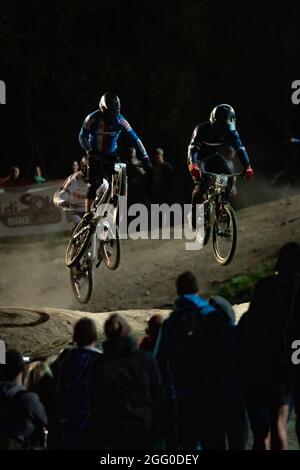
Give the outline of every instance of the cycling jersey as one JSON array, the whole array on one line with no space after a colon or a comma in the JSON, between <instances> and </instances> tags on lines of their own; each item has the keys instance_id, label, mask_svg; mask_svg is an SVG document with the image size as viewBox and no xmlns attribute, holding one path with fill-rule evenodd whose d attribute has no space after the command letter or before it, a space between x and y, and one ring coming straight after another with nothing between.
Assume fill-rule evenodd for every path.
<instances>
[{"instance_id":1,"label":"cycling jersey","mask_svg":"<svg viewBox=\"0 0 300 470\"><path fill-rule=\"evenodd\" d=\"M126 119L119 113L113 121L109 122L104 119L103 114L99 109L86 117L83 123L79 136L79 140L81 145L86 152L92 152L99 153L104 156L114 156L117 150L118 139L122 131L130 141L136 148L141 160L149 158L145 149L141 141Z\"/></svg>"},{"instance_id":2,"label":"cycling jersey","mask_svg":"<svg viewBox=\"0 0 300 470\"><path fill-rule=\"evenodd\" d=\"M88 184L84 179L82 175L81 170L69 176L66 180L63 185L54 195L53 200L54 204L58 207L67 208L80 212L85 213L85 199L87 194L88 188ZM108 182L104 178L102 185L98 189L98 191L105 191L108 187Z\"/></svg>"},{"instance_id":3,"label":"cycling jersey","mask_svg":"<svg viewBox=\"0 0 300 470\"><path fill-rule=\"evenodd\" d=\"M246 150L240 139L238 132L235 130L229 130L223 133L218 132L217 128L209 121L197 126L194 130L188 150L188 164L193 163L199 163L218 151L221 145L227 145L233 147L243 166L247 168L250 164L248 155Z\"/></svg>"}]
</instances>

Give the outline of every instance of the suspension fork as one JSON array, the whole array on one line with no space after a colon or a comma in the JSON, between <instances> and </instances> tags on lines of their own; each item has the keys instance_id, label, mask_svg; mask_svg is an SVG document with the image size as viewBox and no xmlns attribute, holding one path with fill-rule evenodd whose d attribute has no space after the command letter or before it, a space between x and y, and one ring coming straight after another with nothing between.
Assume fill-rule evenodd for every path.
<instances>
[{"instance_id":1,"label":"suspension fork","mask_svg":"<svg viewBox=\"0 0 300 470\"><path fill-rule=\"evenodd\" d=\"M214 221L215 216L216 204L215 199L209 195L208 196L208 197L206 201L205 200L207 215L207 226L212 226Z\"/></svg>"},{"instance_id":2,"label":"suspension fork","mask_svg":"<svg viewBox=\"0 0 300 470\"><path fill-rule=\"evenodd\" d=\"M92 236L91 241L91 260L94 262L97 258L97 241L96 230L95 230Z\"/></svg>"},{"instance_id":3,"label":"suspension fork","mask_svg":"<svg viewBox=\"0 0 300 470\"><path fill-rule=\"evenodd\" d=\"M115 175L116 174L113 174L111 178L110 191L110 199L113 200L114 192Z\"/></svg>"}]
</instances>

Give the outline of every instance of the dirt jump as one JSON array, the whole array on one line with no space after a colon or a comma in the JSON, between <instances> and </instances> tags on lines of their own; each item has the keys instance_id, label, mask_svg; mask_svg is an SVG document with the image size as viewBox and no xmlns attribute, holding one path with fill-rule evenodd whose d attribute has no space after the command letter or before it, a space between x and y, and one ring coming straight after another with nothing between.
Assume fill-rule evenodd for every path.
<instances>
[{"instance_id":1,"label":"dirt jump","mask_svg":"<svg viewBox=\"0 0 300 470\"><path fill-rule=\"evenodd\" d=\"M170 311L176 295L175 282L178 275L186 270L191 270L196 274L199 280L201 294L205 295L214 283L221 283L235 275L244 273L273 257L284 242L300 239L300 196L296 195L290 197L252 206L238 211L238 247L236 256L230 265L221 268L213 259L211 244L199 251L185 251L185 240L123 240L122 245L122 254L121 265L117 271L111 271L101 265L95 274L95 291L88 305L82 306L74 299L70 283L68 270L64 265L64 253L68 239L67 235L28 240L6 240L1 243L0 310L0 338L30 354L57 353L60 348L70 341L72 326L79 317L87 313L95 319L101 334L103 323L109 312L122 311L131 324L135 333L139 335L144 332L146 320L154 311L162 310L165 315Z\"/></svg>"}]
</instances>

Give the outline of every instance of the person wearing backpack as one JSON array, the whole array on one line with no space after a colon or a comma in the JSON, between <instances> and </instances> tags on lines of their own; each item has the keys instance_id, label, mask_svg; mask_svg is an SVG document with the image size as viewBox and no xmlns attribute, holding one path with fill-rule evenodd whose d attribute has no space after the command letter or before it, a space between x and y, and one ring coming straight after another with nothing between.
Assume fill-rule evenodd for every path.
<instances>
[{"instance_id":1,"label":"person wearing backpack","mask_svg":"<svg viewBox=\"0 0 300 470\"><path fill-rule=\"evenodd\" d=\"M169 446L184 449L224 449L224 429L222 416L226 405L224 398L224 389L226 382L227 358L226 343L228 339L229 323L225 316L207 301L198 295L199 288L195 276L190 272L185 272L177 278L177 292L179 296L176 300L174 310L163 324L159 335L154 353L160 367L165 387L168 395L170 422Z\"/></svg>"},{"instance_id":2,"label":"person wearing backpack","mask_svg":"<svg viewBox=\"0 0 300 470\"><path fill-rule=\"evenodd\" d=\"M73 336L73 340L76 345L75 347L68 347L63 351L52 365L54 390L57 408L60 446L65 449L88 449L90 445L90 378L92 365L101 352L96 348L97 336L96 323L88 317L83 317L75 324Z\"/></svg>"},{"instance_id":3,"label":"person wearing backpack","mask_svg":"<svg viewBox=\"0 0 300 470\"><path fill-rule=\"evenodd\" d=\"M22 385L22 381L24 370L24 364L22 356L17 350L9 349L6 353L6 364L1 365L0 400L0 450L15 450L30 449L34 447L34 437L42 432L43 428L47 426L47 416L45 410L36 393L30 392Z\"/></svg>"}]
</instances>

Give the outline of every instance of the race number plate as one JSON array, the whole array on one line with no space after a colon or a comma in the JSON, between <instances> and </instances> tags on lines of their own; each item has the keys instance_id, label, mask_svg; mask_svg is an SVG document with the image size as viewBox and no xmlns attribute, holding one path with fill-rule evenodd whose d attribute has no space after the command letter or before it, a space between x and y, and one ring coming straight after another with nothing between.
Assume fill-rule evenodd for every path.
<instances>
[{"instance_id":1,"label":"race number plate","mask_svg":"<svg viewBox=\"0 0 300 470\"><path fill-rule=\"evenodd\" d=\"M218 175L216 178L216 183L217 185L222 187L226 187L228 182L228 177L224 175Z\"/></svg>"}]
</instances>

